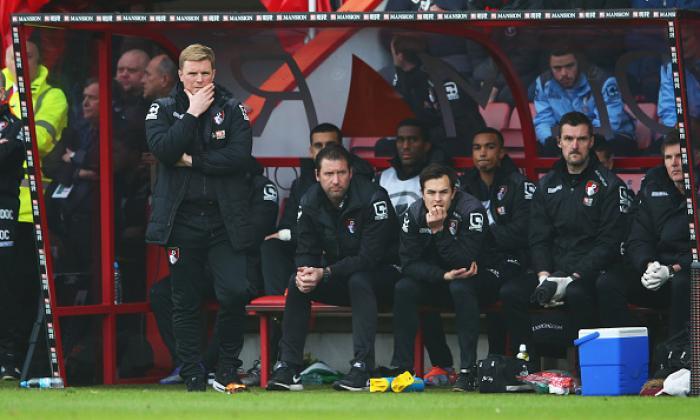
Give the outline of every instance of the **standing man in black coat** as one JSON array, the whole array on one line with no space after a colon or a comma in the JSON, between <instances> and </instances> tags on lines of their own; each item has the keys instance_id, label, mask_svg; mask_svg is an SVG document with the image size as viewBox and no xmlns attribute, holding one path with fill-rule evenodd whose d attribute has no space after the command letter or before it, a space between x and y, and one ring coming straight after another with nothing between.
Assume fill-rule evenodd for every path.
<instances>
[{"instance_id":1,"label":"standing man in black coat","mask_svg":"<svg viewBox=\"0 0 700 420\"><path fill-rule=\"evenodd\" d=\"M25 156L25 151L20 132L22 126L21 121L14 117L10 111L4 96L4 89L0 88L0 153L0 268L0 347L0 375L3 380L19 378L20 374L17 366L15 342L17 341L14 320L18 311L16 299L11 292L11 282L19 280L11 276L14 258L15 238L19 207L19 186L24 173L22 166Z\"/></svg>"},{"instance_id":2,"label":"standing man in black coat","mask_svg":"<svg viewBox=\"0 0 700 420\"><path fill-rule=\"evenodd\" d=\"M296 272L290 279L283 321L279 360L267 387L268 390L303 390L299 375L303 360L303 352L310 314L311 300L352 307L352 324L354 355L350 372L333 385L336 390L362 391L368 387L369 373L374 368L374 343L377 326L378 303L390 301L395 281L399 275L396 269L398 222L387 192L377 185L361 177L354 176L350 165L351 155L341 146L329 145L316 155L316 177L318 181L302 197L297 216Z\"/></svg>"},{"instance_id":3,"label":"standing man in black coat","mask_svg":"<svg viewBox=\"0 0 700 420\"><path fill-rule=\"evenodd\" d=\"M213 388L222 392L231 384L240 383L236 370L242 364L238 357L242 347L246 303L250 300L247 251L254 243L254 234L249 212L250 176L254 160L251 155L252 138L249 120L243 105L221 86L215 84L215 56L211 48L195 43L182 50L179 60L179 82L171 96L153 102L146 117L147 142L150 149L159 162L157 180L152 200L153 211L146 235L148 242L166 246L170 265L173 297L173 325L176 341L177 355L182 364L181 373L189 391L205 391L206 373L202 364L200 345L202 340L199 321L201 300L199 283L203 281L204 265L208 263L213 277L215 294L220 306L218 315L219 339L219 364Z\"/></svg>"},{"instance_id":4,"label":"standing man in black coat","mask_svg":"<svg viewBox=\"0 0 700 420\"><path fill-rule=\"evenodd\" d=\"M639 325L639 321L634 318L627 308L628 301L645 307L670 308L669 336L681 331L686 327L690 314L690 265L692 260L687 208L681 159L681 143L678 131L673 130L664 139L661 146L664 164L648 171L639 192L626 245L626 255L630 270L609 270L606 277L598 281L602 315L609 327Z\"/></svg>"}]
</instances>

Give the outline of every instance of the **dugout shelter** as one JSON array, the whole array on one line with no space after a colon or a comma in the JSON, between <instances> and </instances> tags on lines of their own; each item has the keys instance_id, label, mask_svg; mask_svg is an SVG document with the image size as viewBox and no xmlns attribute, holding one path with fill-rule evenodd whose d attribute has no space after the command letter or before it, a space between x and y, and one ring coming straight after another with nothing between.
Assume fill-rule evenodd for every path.
<instances>
[{"instance_id":1,"label":"dugout shelter","mask_svg":"<svg viewBox=\"0 0 700 420\"><path fill-rule=\"evenodd\" d=\"M397 122L413 113L391 87L392 63L387 41L397 33L423 38L432 48L422 57L434 86L443 86L436 95L442 111L442 126L449 135L455 131L455 120L449 111L448 83L477 102L487 125L503 130L510 155L532 180L548 170L555 159L539 156L533 127L532 80L546 69L546 51L564 38L577 45L588 61L616 77L626 112L634 118L636 139L643 151L632 156L617 156L615 167L634 189L645 170L662 162L651 148L656 140L670 129L659 121L657 102L661 67L671 65L676 118L682 140L689 227L694 260L698 259L695 230L696 188L691 171L693 164L693 137L700 138L694 112L699 94L687 94L685 62L693 64L700 56L700 15L689 11L657 10L457 12L449 13L392 13L370 11L378 2L364 1L365 12L295 13L20 14L12 16L12 41L15 46L24 129L41 281L53 375L65 376L61 326L85 317L93 320L86 328L92 331L101 368L100 380L106 384L148 381L156 377L120 378L118 367L118 323L136 317L153 348L163 348L154 330L146 291L151 284L166 275L162 250L128 242L114 227L123 194L114 191L122 176L115 164L115 134L125 122L115 118L113 82L116 62L122 52L135 47L168 54L176 63L180 48L197 41L213 47L217 55L217 81L230 89L249 107L254 136L254 153L283 192L307 151L308 129L325 120L343 127L346 145L379 168L388 167L388 158L374 156L376 140L393 135ZM100 110L99 131L99 175L92 204L94 228L85 239L90 262L79 276L89 277L89 297L60 303L55 282L69 274L58 269L62 255L47 216L47 199L35 142L33 113L24 40L40 39L42 51L52 51L51 75L68 97L72 121L79 119L80 87L91 76L99 81ZM136 290L131 297L115 305L114 262L122 257L129 263L121 268L122 280ZM696 338L700 327L700 286L694 276L691 316ZM479 57L478 62L451 61L438 51L456 47L467 57ZM700 350L695 340L693 390L697 393ZM511 93L504 100L488 101L496 86ZM455 156L456 167L470 167L471 158ZM601 131L610 122L601 117ZM145 219L148 209L145 200L142 211ZM475 75L478 65L486 76Z\"/></svg>"}]
</instances>

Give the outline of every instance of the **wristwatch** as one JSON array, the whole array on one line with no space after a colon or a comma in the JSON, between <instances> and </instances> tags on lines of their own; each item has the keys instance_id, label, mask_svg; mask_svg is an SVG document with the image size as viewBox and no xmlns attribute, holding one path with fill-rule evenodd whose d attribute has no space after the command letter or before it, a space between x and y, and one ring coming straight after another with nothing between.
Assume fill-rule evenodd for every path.
<instances>
[{"instance_id":1,"label":"wristwatch","mask_svg":"<svg viewBox=\"0 0 700 420\"><path fill-rule=\"evenodd\" d=\"M325 267L323 270L323 275L322 280L325 284L326 283L330 280L331 272L330 268L329 267Z\"/></svg>"},{"instance_id":2,"label":"wristwatch","mask_svg":"<svg viewBox=\"0 0 700 420\"><path fill-rule=\"evenodd\" d=\"M669 279L674 277L675 273L674 266L673 264L670 264L666 267L668 267L669 273Z\"/></svg>"}]
</instances>

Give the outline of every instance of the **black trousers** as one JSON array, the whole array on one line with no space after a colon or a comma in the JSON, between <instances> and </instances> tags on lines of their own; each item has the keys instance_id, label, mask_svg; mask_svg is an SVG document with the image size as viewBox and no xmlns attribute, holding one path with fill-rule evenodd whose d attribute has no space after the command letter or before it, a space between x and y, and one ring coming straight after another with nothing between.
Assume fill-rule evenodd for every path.
<instances>
[{"instance_id":1,"label":"black trousers","mask_svg":"<svg viewBox=\"0 0 700 420\"><path fill-rule=\"evenodd\" d=\"M637 319L629 310L627 306L628 303L650 308L661 309L668 308L670 313L669 326L669 335L672 335L686 328L690 315L690 273L686 270L677 273L657 291L648 290L641 283L642 274L625 265L620 265L613 268L600 277L597 284L602 322L607 327L639 326L642 320Z\"/></svg>"},{"instance_id":2,"label":"black trousers","mask_svg":"<svg viewBox=\"0 0 700 420\"><path fill-rule=\"evenodd\" d=\"M471 278L454 280L450 282L430 283L407 277L402 278L395 286L394 295L394 355L392 361L392 365L403 368L409 368L413 367L414 353L413 346L419 321L418 306L426 304L436 306L450 306L455 309L458 340L460 349L460 367L465 368L470 368L476 364L476 354L479 332L480 304L488 304L496 301L500 284L499 278L490 271L486 270Z\"/></svg>"},{"instance_id":3,"label":"black trousers","mask_svg":"<svg viewBox=\"0 0 700 420\"><path fill-rule=\"evenodd\" d=\"M295 243L290 241L283 241L276 239L271 239L263 242L260 247L261 264L265 295L283 295L288 285L290 276L295 272L295 265L294 261L295 251Z\"/></svg>"},{"instance_id":4,"label":"black trousers","mask_svg":"<svg viewBox=\"0 0 700 420\"><path fill-rule=\"evenodd\" d=\"M15 267L17 244L17 223L19 203L18 195L10 196L0 195L0 352L1 364L15 364L19 361L15 359L16 355L17 327L15 320L17 313L16 296L14 292L20 282L13 276Z\"/></svg>"},{"instance_id":5,"label":"black trousers","mask_svg":"<svg viewBox=\"0 0 700 420\"><path fill-rule=\"evenodd\" d=\"M177 358L176 343L173 326L172 282L170 277L166 277L153 285L150 291L150 303L160 336L171 355L173 367L181 366L180 360ZM203 358L203 363L209 372L215 368L218 359L219 343L217 332L218 326L215 324L214 330L211 339L207 345ZM214 293L211 280L197 284L203 288L202 293L203 299L209 299L214 297ZM203 324L201 328L206 328Z\"/></svg>"},{"instance_id":6,"label":"black trousers","mask_svg":"<svg viewBox=\"0 0 700 420\"><path fill-rule=\"evenodd\" d=\"M503 310L506 326L510 336L510 350L512 354L517 354L518 350L520 344L526 344L528 349L532 350L531 339L531 321L528 312L530 308L540 308L539 305L530 304L529 299L538 284L537 274L531 272L524 272L519 275L506 280L499 293L503 306Z\"/></svg>"},{"instance_id":7,"label":"black trousers","mask_svg":"<svg viewBox=\"0 0 700 420\"><path fill-rule=\"evenodd\" d=\"M39 276L34 227L32 223L17 223L15 234L14 248L11 252L11 263L6 271L4 263L0 271L0 283L3 289L0 298L0 305L4 315L0 321L0 341L7 350L11 362L21 363L28 343L28 339L36 316L40 290ZM46 348L42 344L45 340L39 339L39 348ZM40 360L41 356L35 353L35 360Z\"/></svg>"},{"instance_id":8,"label":"black trousers","mask_svg":"<svg viewBox=\"0 0 700 420\"><path fill-rule=\"evenodd\" d=\"M303 293L296 287L294 274L290 279L286 301L280 345L280 359L291 366L300 367L303 362L303 354L308 328L312 300L330 304L348 306L352 306L352 327L354 360L365 362L368 369L374 369L374 344L377 327L378 304L390 302L394 285L400 275L395 267L387 265L372 271L359 271L346 278L334 278L326 283L320 282L316 288L309 293Z\"/></svg>"},{"instance_id":9,"label":"black trousers","mask_svg":"<svg viewBox=\"0 0 700 420\"><path fill-rule=\"evenodd\" d=\"M183 203L176 216L173 231L167 246L168 250L172 288L173 314L173 328L176 344L176 354L182 365L181 376L199 375L203 371L201 350L202 336L201 319L202 283L206 281L205 266L209 267L213 281L213 286L216 298L220 305L217 319L219 342L219 369L239 368L242 363L238 357L242 348L245 317L245 306L253 296L249 282L247 269L249 260L244 252L234 250L224 226L216 203L203 203L193 204Z\"/></svg>"},{"instance_id":10,"label":"black trousers","mask_svg":"<svg viewBox=\"0 0 700 420\"><path fill-rule=\"evenodd\" d=\"M532 335L531 318L529 312L530 308L545 309L538 305L530 303L530 297L538 284L537 276L531 273L505 284L500 293L507 325L511 335L511 350L517 352L518 344L526 344L530 353L534 353L531 339ZM571 282L568 286L563 300L565 304L559 307L567 312L567 317L571 325L569 330L575 332L583 328L593 328L599 325L598 310L596 291L597 278L584 278ZM570 336L572 340L576 337Z\"/></svg>"}]
</instances>

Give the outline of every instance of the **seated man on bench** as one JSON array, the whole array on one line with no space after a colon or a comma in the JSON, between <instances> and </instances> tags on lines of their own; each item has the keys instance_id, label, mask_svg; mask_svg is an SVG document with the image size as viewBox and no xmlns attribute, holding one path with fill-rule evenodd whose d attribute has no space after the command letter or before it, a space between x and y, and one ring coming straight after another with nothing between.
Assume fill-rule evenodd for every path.
<instances>
[{"instance_id":1,"label":"seated man on bench","mask_svg":"<svg viewBox=\"0 0 700 420\"><path fill-rule=\"evenodd\" d=\"M374 366L374 343L377 326L378 302L389 302L398 273L392 264L396 262L398 222L387 192L382 188L361 177L354 177L350 164L351 156L343 147L329 144L316 157L316 177L319 182L309 188L302 198L299 206L297 228L296 271L290 281L283 320L279 359L267 387L268 390L303 390L299 374L302 367L303 353L308 327L312 300L338 305L352 306L352 322L354 355L350 372L333 385L336 390L362 391L368 387L369 373Z\"/></svg>"},{"instance_id":2,"label":"seated man on bench","mask_svg":"<svg viewBox=\"0 0 700 420\"><path fill-rule=\"evenodd\" d=\"M421 172L420 181L423 198L414 202L404 216L401 235L400 254L402 265L402 279L397 283L394 294L394 325L395 341L392 365L404 370L412 370L414 355L414 341L419 322L418 310L420 304L444 306L451 302L456 314L456 327L460 351L461 370L452 390L459 391L475 390L476 381L476 354L479 331L480 303L494 302L497 298L501 280L492 271L478 266L478 259L483 250L488 220L484 207L478 199L456 187L457 175L451 167L432 163Z\"/></svg>"}]
</instances>

